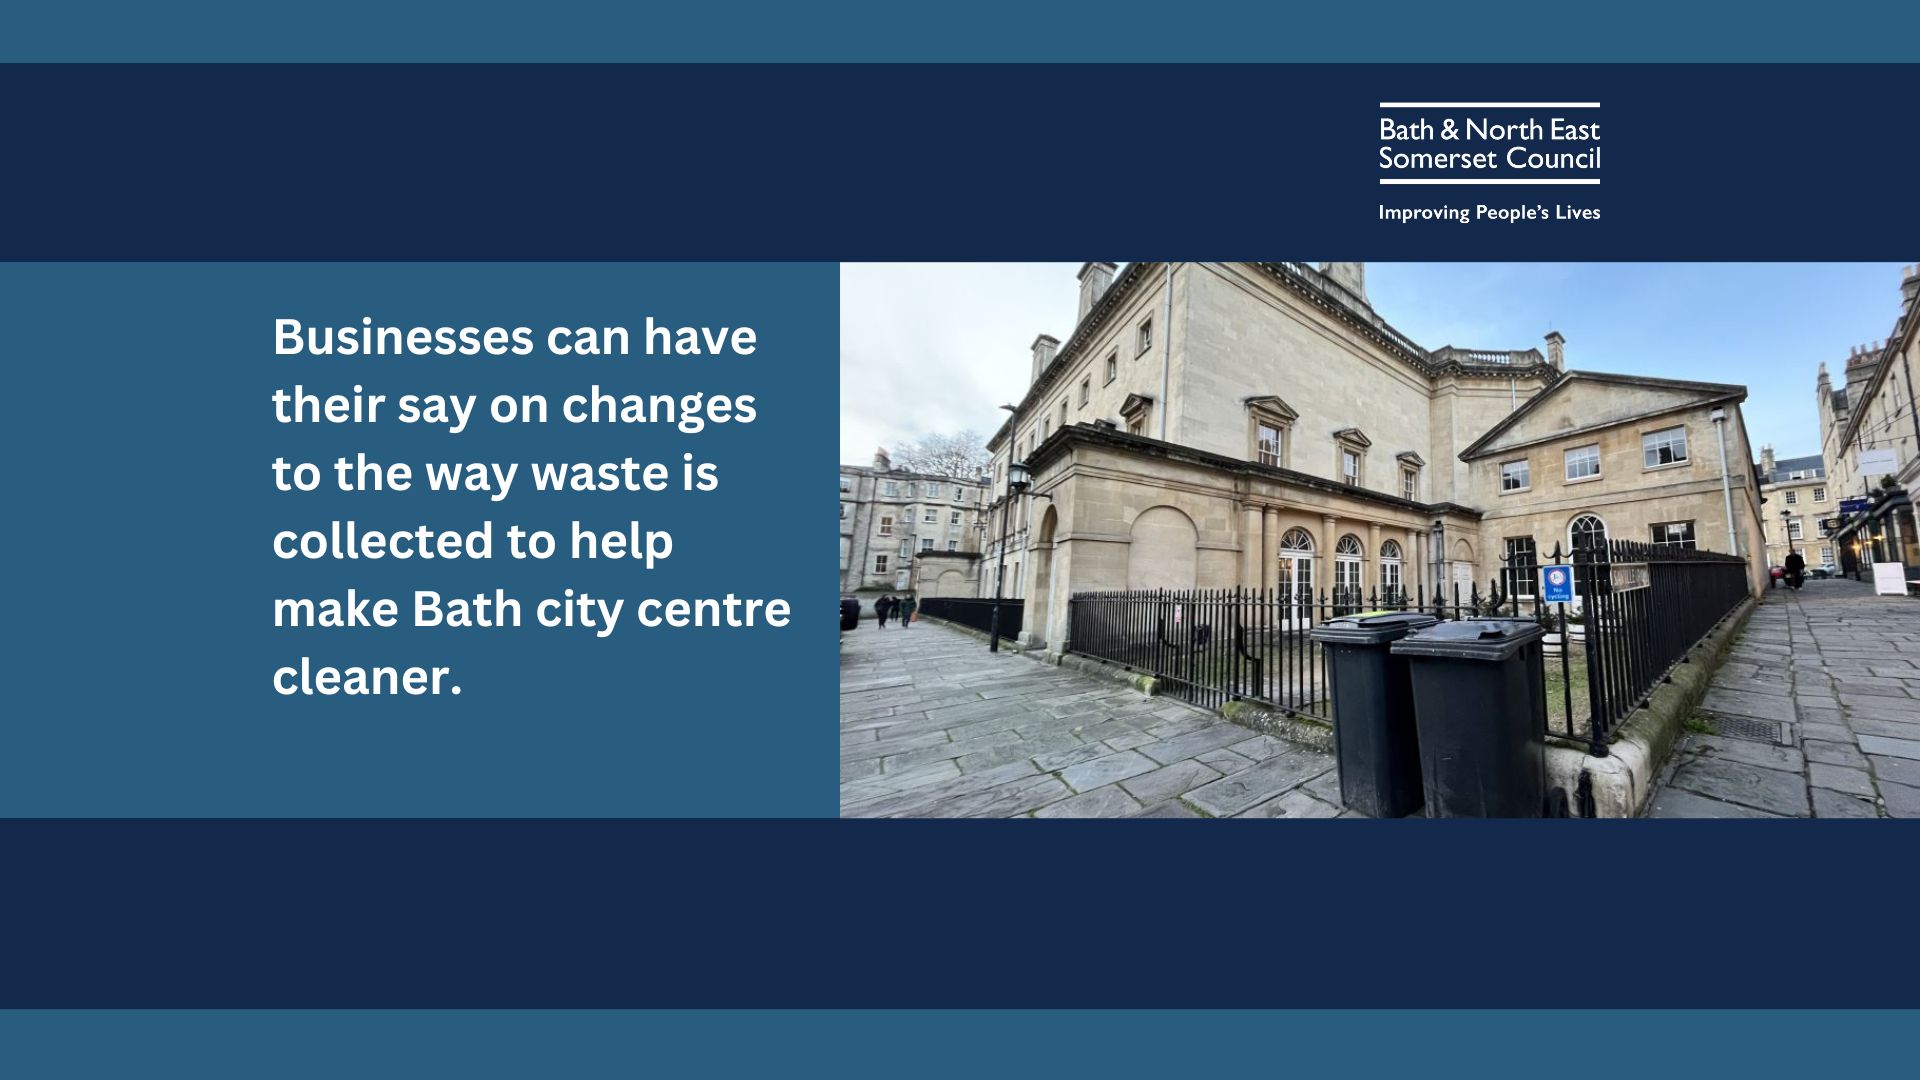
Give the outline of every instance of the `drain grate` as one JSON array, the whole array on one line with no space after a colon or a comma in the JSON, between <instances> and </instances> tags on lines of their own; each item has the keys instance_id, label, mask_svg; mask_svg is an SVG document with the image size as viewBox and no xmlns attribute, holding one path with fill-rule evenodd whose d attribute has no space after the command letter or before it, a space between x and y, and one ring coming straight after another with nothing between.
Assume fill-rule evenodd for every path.
<instances>
[{"instance_id":1,"label":"drain grate","mask_svg":"<svg viewBox=\"0 0 1920 1080\"><path fill-rule=\"evenodd\" d=\"M1776 721L1769 721L1743 717L1709 714L1705 717L1715 733L1722 736L1747 740L1775 743L1779 745L1793 745L1787 724Z\"/></svg>"}]
</instances>

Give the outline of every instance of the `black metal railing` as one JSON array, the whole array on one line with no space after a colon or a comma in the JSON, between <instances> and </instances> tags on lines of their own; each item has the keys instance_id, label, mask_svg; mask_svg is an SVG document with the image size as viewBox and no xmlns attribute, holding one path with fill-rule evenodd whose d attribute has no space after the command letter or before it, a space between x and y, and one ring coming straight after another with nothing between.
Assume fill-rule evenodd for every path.
<instances>
[{"instance_id":1,"label":"black metal railing","mask_svg":"<svg viewBox=\"0 0 1920 1080\"><path fill-rule=\"evenodd\" d=\"M919 612L927 616L953 622L986 633L990 632L995 601L991 599L949 598L927 598L919 601ZM1017 639L1022 627L1024 601L1020 599L1004 599L998 602L1001 606L999 636L1004 639Z\"/></svg>"},{"instance_id":2,"label":"black metal railing","mask_svg":"<svg viewBox=\"0 0 1920 1080\"><path fill-rule=\"evenodd\" d=\"M1645 702L1690 650L1749 594L1744 560L1723 554L1624 542L1604 542L1565 553L1557 545L1545 562L1574 567L1575 601L1547 605L1537 585L1541 563L1529 557L1481 589L1477 583L1436 588L1431 596L1337 588L1314 595L1275 589L1169 590L1081 593L1070 598L1069 650L1155 676L1166 692L1211 709L1242 698L1320 720L1331 720L1331 693L1325 655L1306 633L1313 626L1338 616L1376 610L1421 611L1445 620L1490 616L1531 618L1547 629L1544 691L1548 733L1584 742L1599 756L1622 721Z\"/></svg>"}]
</instances>

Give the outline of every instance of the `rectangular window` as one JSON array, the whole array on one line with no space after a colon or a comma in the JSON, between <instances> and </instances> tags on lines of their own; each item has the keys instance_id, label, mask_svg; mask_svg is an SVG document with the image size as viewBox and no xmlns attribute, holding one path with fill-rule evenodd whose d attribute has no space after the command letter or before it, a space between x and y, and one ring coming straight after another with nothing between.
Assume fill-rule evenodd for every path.
<instances>
[{"instance_id":1,"label":"rectangular window","mask_svg":"<svg viewBox=\"0 0 1920 1080\"><path fill-rule=\"evenodd\" d=\"M1090 377L1083 380L1080 385L1079 402L1079 406L1083 408L1089 404L1090 398Z\"/></svg>"},{"instance_id":2,"label":"rectangular window","mask_svg":"<svg viewBox=\"0 0 1920 1080\"><path fill-rule=\"evenodd\" d=\"M884 515L879 518L878 535L883 536L891 536L893 533L895 518L890 515Z\"/></svg>"},{"instance_id":3,"label":"rectangular window","mask_svg":"<svg viewBox=\"0 0 1920 1080\"><path fill-rule=\"evenodd\" d=\"M1068 424L1068 402L1064 399L1060 402L1059 413L1059 421L1060 427L1064 429Z\"/></svg>"},{"instance_id":4,"label":"rectangular window","mask_svg":"<svg viewBox=\"0 0 1920 1080\"><path fill-rule=\"evenodd\" d=\"M898 483L894 481L886 481L883 486L883 494L888 497L897 497L899 493Z\"/></svg>"},{"instance_id":5,"label":"rectangular window","mask_svg":"<svg viewBox=\"0 0 1920 1080\"><path fill-rule=\"evenodd\" d=\"M1117 377L1117 353L1113 353L1106 359L1105 372L1105 384L1111 384Z\"/></svg>"},{"instance_id":6,"label":"rectangular window","mask_svg":"<svg viewBox=\"0 0 1920 1080\"><path fill-rule=\"evenodd\" d=\"M927 524L933 524L937 522L938 512L934 507L929 507L925 509L922 520Z\"/></svg>"},{"instance_id":7,"label":"rectangular window","mask_svg":"<svg viewBox=\"0 0 1920 1080\"><path fill-rule=\"evenodd\" d=\"M1790 540L1797 541L1803 539L1803 524L1799 519L1794 519L1789 521L1788 530L1788 535Z\"/></svg>"},{"instance_id":8,"label":"rectangular window","mask_svg":"<svg viewBox=\"0 0 1920 1080\"><path fill-rule=\"evenodd\" d=\"M918 494L918 486L917 482L908 482L906 489L906 496L909 498L916 498Z\"/></svg>"},{"instance_id":9,"label":"rectangular window","mask_svg":"<svg viewBox=\"0 0 1920 1080\"><path fill-rule=\"evenodd\" d=\"M846 503L840 503L840 519L844 521L848 518L849 515L850 505Z\"/></svg>"},{"instance_id":10,"label":"rectangular window","mask_svg":"<svg viewBox=\"0 0 1920 1080\"><path fill-rule=\"evenodd\" d=\"M1791 506L1797 504L1797 491L1790 491L1785 492L1785 504Z\"/></svg>"},{"instance_id":11,"label":"rectangular window","mask_svg":"<svg viewBox=\"0 0 1920 1080\"><path fill-rule=\"evenodd\" d=\"M1571 481L1600 476L1600 453L1597 444L1570 449L1565 452L1565 479Z\"/></svg>"},{"instance_id":12,"label":"rectangular window","mask_svg":"<svg viewBox=\"0 0 1920 1080\"><path fill-rule=\"evenodd\" d=\"M1153 321L1149 319L1140 324L1138 332L1138 352L1143 355L1151 348L1153 339Z\"/></svg>"},{"instance_id":13,"label":"rectangular window","mask_svg":"<svg viewBox=\"0 0 1920 1080\"><path fill-rule=\"evenodd\" d=\"M930 538L923 538L920 542L920 550L924 552L933 550L934 540Z\"/></svg>"},{"instance_id":14,"label":"rectangular window","mask_svg":"<svg viewBox=\"0 0 1920 1080\"><path fill-rule=\"evenodd\" d=\"M1360 481L1360 456L1352 450L1343 450L1341 458L1342 464L1342 475L1345 482L1356 486Z\"/></svg>"},{"instance_id":15,"label":"rectangular window","mask_svg":"<svg viewBox=\"0 0 1920 1080\"><path fill-rule=\"evenodd\" d=\"M1822 503L1826 501L1826 490L1824 486L1818 486L1813 489L1812 498L1815 503Z\"/></svg>"},{"instance_id":16,"label":"rectangular window","mask_svg":"<svg viewBox=\"0 0 1920 1080\"><path fill-rule=\"evenodd\" d=\"M1270 424L1260 423L1257 430L1257 461L1265 465L1278 466L1282 465L1281 454L1281 433L1279 428Z\"/></svg>"},{"instance_id":17,"label":"rectangular window","mask_svg":"<svg viewBox=\"0 0 1920 1080\"><path fill-rule=\"evenodd\" d=\"M1829 564L1833 562L1833 550L1831 546L1824 546L1820 548L1820 555L1823 563Z\"/></svg>"},{"instance_id":18,"label":"rectangular window","mask_svg":"<svg viewBox=\"0 0 1920 1080\"><path fill-rule=\"evenodd\" d=\"M956 510L950 512L950 520L948 524L958 526L962 521L962 511Z\"/></svg>"},{"instance_id":19,"label":"rectangular window","mask_svg":"<svg viewBox=\"0 0 1920 1080\"><path fill-rule=\"evenodd\" d=\"M1532 537L1510 537L1505 540L1504 589L1509 596L1530 597L1534 595L1537 575L1537 560L1535 543Z\"/></svg>"},{"instance_id":20,"label":"rectangular window","mask_svg":"<svg viewBox=\"0 0 1920 1080\"><path fill-rule=\"evenodd\" d=\"M1528 460L1523 460L1505 462L1500 465L1500 490L1504 492L1524 490L1530 488L1530 478Z\"/></svg>"},{"instance_id":21,"label":"rectangular window","mask_svg":"<svg viewBox=\"0 0 1920 1080\"><path fill-rule=\"evenodd\" d=\"M875 561L875 572L883 574L888 572L889 557L884 554L879 554L874 557Z\"/></svg>"},{"instance_id":22,"label":"rectangular window","mask_svg":"<svg viewBox=\"0 0 1920 1080\"><path fill-rule=\"evenodd\" d=\"M1043 418L1041 425L1039 440L1044 442L1051 432L1051 422L1050 418Z\"/></svg>"},{"instance_id":23,"label":"rectangular window","mask_svg":"<svg viewBox=\"0 0 1920 1080\"><path fill-rule=\"evenodd\" d=\"M1644 467L1649 469L1667 465L1683 463L1688 460L1686 429L1682 426L1643 434Z\"/></svg>"},{"instance_id":24,"label":"rectangular window","mask_svg":"<svg viewBox=\"0 0 1920 1080\"><path fill-rule=\"evenodd\" d=\"M958 541L956 540L947 540L947 551L952 552L957 551Z\"/></svg>"},{"instance_id":25,"label":"rectangular window","mask_svg":"<svg viewBox=\"0 0 1920 1080\"><path fill-rule=\"evenodd\" d=\"M840 477L840 489L841 493L851 493L854 489L854 484L853 479L844 475Z\"/></svg>"},{"instance_id":26,"label":"rectangular window","mask_svg":"<svg viewBox=\"0 0 1920 1080\"><path fill-rule=\"evenodd\" d=\"M1403 474L1403 497L1410 501L1418 501L1418 471L1413 469L1404 469Z\"/></svg>"},{"instance_id":27,"label":"rectangular window","mask_svg":"<svg viewBox=\"0 0 1920 1080\"><path fill-rule=\"evenodd\" d=\"M912 552L912 542L908 539L904 539L900 541L899 550L899 556L904 563L910 556Z\"/></svg>"},{"instance_id":28,"label":"rectangular window","mask_svg":"<svg viewBox=\"0 0 1920 1080\"><path fill-rule=\"evenodd\" d=\"M1654 545L1691 549L1695 548L1694 522L1689 521L1658 523L1651 526L1651 538Z\"/></svg>"}]
</instances>

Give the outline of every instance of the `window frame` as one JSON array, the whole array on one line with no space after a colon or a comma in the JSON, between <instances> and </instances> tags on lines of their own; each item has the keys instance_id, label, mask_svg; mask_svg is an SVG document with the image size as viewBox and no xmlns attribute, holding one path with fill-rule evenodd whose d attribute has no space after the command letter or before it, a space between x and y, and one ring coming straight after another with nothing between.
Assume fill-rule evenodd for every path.
<instances>
[{"instance_id":1,"label":"window frame","mask_svg":"<svg viewBox=\"0 0 1920 1080\"><path fill-rule=\"evenodd\" d=\"M1152 349L1154 322L1150 315L1138 325L1136 332L1137 356L1145 355Z\"/></svg>"},{"instance_id":2,"label":"window frame","mask_svg":"<svg viewBox=\"0 0 1920 1080\"><path fill-rule=\"evenodd\" d=\"M1530 458L1523 457L1501 461L1498 466L1499 472L1498 480L1500 496L1531 491L1531 479ZM1508 487L1508 466L1519 465L1522 482L1514 486Z\"/></svg>"},{"instance_id":3,"label":"window frame","mask_svg":"<svg viewBox=\"0 0 1920 1080\"><path fill-rule=\"evenodd\" d=\"M1419 502L1419 490L1420 470L1410 466L1402 466L1402 497L1408 501Z\"/></svg>"},{"instance_id":4,"label":"window frame","mask_svg":"<svg viewBox=\"0 0 1920 1080\"><path fill-rule=\"evenodd\" d=\"M1685 423L1641 433L1643 471L1684 467L1692 463L1689 432ZM1656 454L1662 447L1671 450L1671 441L1656 443L1650 441L1677 432L1680 454L1672 460L1649 463L1648 454Z\"/></svg>"},{"instance_id":5,"label":"window frame","mask_svg":"<svg viewBox=\"0 0 1920 1080\"><path fill-rule=\"evenodd\" d=\"M884 574L889 572L888 564L890 556L886 553L876 553L874 556L874 574Z\"/></svg>"},{"instance_id":6,"label":"window frame","mask_svg":"<svg viewBox=\"0 0 1920 1080\"><path fill-rule=\"evenodd\" d=\"M1532 599L1537 593L1538 569L1540 565L1538 545L1534 537L1530 534L1522 536L1503 536L1501 573L1509 596L1522 599ZM1516 565L1514 558L1518 544L1524 544L1528 560L1524 566ZM1527 591L1520 591L1519 586L1524 582Z\"/></svg>"},{"instance_id":7,"label":"window frame","mask_svg":"<svg viewBox=\"0 0 1920 1080\"><path fill-rule=\"evenodd\" d=\"M893 515L881 515L878 520L876 536L889 537L893 536L896 520Z\"/></svg>"},{"instance_id":8,"label":"window frame","mask_svg":"<svg viewBox=\"0 0 1920 1080\"><path fill-rule=\"evenodd\" d=\"M1117 379L1118 369L1118 361L1117 350L1113 350L1108 356L1105 363L1105 375L1103 385L1110 385Z\"/></svg>"},{"instance_id":9,"label":"window frame","mask_svg":"<svg viewBox=\"0 0 1920 1080\"><path fill-rule=\"evenodd\" d=\"M1790 506L1794 506L1798 505L1797 498L1797 491L1791 490L1783 492L1785 505Z\"/></svg>"},{"instance_id":10,"label":"window frame","mask_svg":"<svg viewBox=\"0 0 1920 1080\"><path fill-rule=\"evenodd\" d=\"M1695 518L1650 523L1649 528L1650 543L1655 546L1674 547L1698 550L1698 536ZM1662 539L1660 530L1670 528L1683 525L1688 533L1685 541L1676 541L1669 539Z\"/></svg>"},{"instance_id":11,"label":"window frame","mask_svg":"<svg viewBox=\"0 0 1920 1080\"><path fill-rule=\"evenodd\" d=\"M1595 481L1601 479L1603 474L1603 465L1600 444L1596 442L1568 448L1563 451L1563 481L1567 483L1579 483ZM1592 471L1578 476L1572 474L1575 461L1573 455L1591 450Z\"/></svg>"}]
</instances>

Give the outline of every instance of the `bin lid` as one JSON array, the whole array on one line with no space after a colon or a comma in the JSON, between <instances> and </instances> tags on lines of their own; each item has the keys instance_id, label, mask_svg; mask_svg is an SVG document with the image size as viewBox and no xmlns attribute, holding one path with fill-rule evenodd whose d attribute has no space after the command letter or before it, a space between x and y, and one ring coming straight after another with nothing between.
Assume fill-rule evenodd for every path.
<instances>
[{"instance_id":1,"label":"bin lid","mask_svg":"<svg viewBox=\"0 0 1920 1080\"><path fill-rule=\"evenodd\" d=\"M1399 640L1414 631L1433 626L1438 620L1433 616L1415 612L1397 612L1375 611L1337 617L1311 629L1309 635L1312 640L1324 643L1349 644L1384 644Z\"/></svg>"},{"instance_id":2,"label":"bin lid","mask_svg":"<svg viewBox=\"0 0 1920 1080\"><path fill-rule=\"evenodd\" d=\"M1475 618L1435 624L1393 644L1393 652L1398 655L1438 657L1494 661L1506 660L1525 646L1544 636L1545 629L1534 619L1498 618Z\"/></svg>"}]
</instances>

